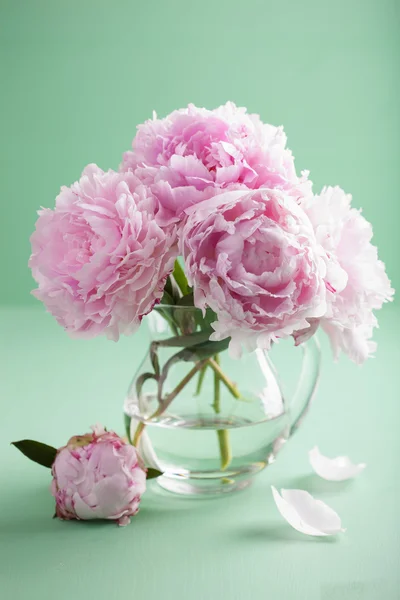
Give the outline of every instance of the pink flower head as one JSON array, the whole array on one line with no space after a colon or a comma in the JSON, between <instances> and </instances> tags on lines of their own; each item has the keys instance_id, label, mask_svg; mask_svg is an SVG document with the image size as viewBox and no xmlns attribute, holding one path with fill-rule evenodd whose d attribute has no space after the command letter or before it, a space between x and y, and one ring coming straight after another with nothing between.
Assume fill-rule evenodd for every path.
<instances>
[{"instance_id":1,"label":"pink flower head","mask_svg":"<svg viewBox=\"0 0 400 600\"><path fill-rule=\"evenodd\" d=\"M177 250L173 228L161 229L154 219L154 199L133 173L104 172L95 165L89 165L84 171L80 180L69 188L63 187L56 201L55 210L41 209L36 225L36 230L31 237L32 253L29 263L34 277L38 284L38 289L33 292L46 306L68 333L76 337L92 337L104 333L111 339L118 340L120 333L131 334L139 325L142 317L149 312L162 295L166 278L173 268Z\"/></svg>"},{"instance_id":2,"label":"pink flower head","mask_svg":"<svg viewBox=\"0 0 400 600\"><path fill-rule=\"evenodd\" d=\"M261 189L253 192L237 191L227 192L192 208L183 231L182 249L189 281L194 288L195 305L203 309L208 306L216 312L219 320L212 325L215 330L210 339L219 340L231 336L230 351L233 356L240 356L242 344L249 350L269 347L272 340L291 335L294 331L309 327L307 319L322 316L326 309L325 299L326 291L324 282L325 264L321 256L322 250L317 244L310 221L292 197L280 190Z\"/></svg>"},{"instance_id":3,"label":"pink flower head","mask_svg":"<svg viewBox=\"0 0 400 600\"><path fill-rule=\"evenodd\" d=\"M137 134L133 141L133 151L124 153L122 171L133 170L143 182L152 186L152 190L159 202L160 208L158 216L160 223L169 223L179 221L185 208L226 190L239 188L256 189L263 187L283 189L295 196L303 195L311 187L305 172L300 180L296 174L293 156L286 146L286 136L282 128L262 123L258 115L247 114L246 109L236 107L234 103L230 102L212 111L189 104L188 108L175 111L163 119L154 118L139 126Z\"/></svg>"},{"instance_id":4,"label":"pink flower head","mask_svg":"<svg viewBox=\"0 0 400 600\"><path fill-rule=\"evenodd\" d=\"M146 488L146 471L134 446L126 443L114 432L108 432L100 426L92 427L93 433L72 437L66 445L58 450L52 469L53 480L51 490L56 502L56 515L61 519L79 519L83 520L96 519L116 520L121 526L129 523L129 517L138 513L141 497Z\"/></svg>"},{"instance_id":5,"label":"pink flower head","mask_svg":"<svg viewBox=\"0 0 400 600\"><path fill-rule=\"evenodd\" d=\"M381 308L384 302L391 300L394 292L387 277L384 264L378 259L377 248L371 244L372 226L361 214L359 210L351 208L351 196L338 187L325 187L319 196L309 197L302 202L302 207L307 214L314 228L317 241L325 249L327 270L325 279L327 290L327 312L320 324L329 336L336 358L342 349L355 363L361 363L375 351L376 344L370 340L373 330L378 325L373 310Z\"/></svg>"}]
</instances>

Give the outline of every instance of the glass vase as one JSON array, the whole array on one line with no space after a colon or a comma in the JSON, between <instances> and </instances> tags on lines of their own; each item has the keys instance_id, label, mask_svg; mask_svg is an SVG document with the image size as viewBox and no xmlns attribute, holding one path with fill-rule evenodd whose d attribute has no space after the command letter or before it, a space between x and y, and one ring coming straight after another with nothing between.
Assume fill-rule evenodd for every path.
<instances>
[{"instance_id":1,"label":"glass vase","mask_svg":"<svg viewBox=\"0 0 400 600\"><path fill-rule=\"evenodd\" d=\"M148 336L148 345L143 359L133 378L126 397L124 409L127 432L131 440L139 449L147 466L158 469L164 474L157 479L159 485L172 492L183 494L220 494L242 489L251 483L252 478L275 459L279 451L301 423L316 390L320 365L320 350L315 336L297 348L291 339L279 341L267 352L260 350L244 354L240 359L232 359L227 349L228 342L208 342L211 329L207 320L197 308L182 306L159 306L143 320Z\"/></svg>"}]
</instances>

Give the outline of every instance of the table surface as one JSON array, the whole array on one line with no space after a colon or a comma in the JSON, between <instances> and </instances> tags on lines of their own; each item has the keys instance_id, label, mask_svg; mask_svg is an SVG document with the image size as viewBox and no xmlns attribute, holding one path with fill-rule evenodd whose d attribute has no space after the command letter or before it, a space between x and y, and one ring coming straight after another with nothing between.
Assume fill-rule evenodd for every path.
<instances>
[{"instance_id":1,"label":"table surface","mask_svg":"<svg viewBox=\"0 0 400 600\"><path fill-rule=\"evenodd\" d=\"M60 446L72 435L84 432L96 420L122 432L121 404L130 377L145 348L143 333L115 344L104 339L72 341L42 309L0 309L1 368L0 389L1 407L0 434L0 596L8 600L89 597L120 600L126 598L177 600L253 600L278 599L368 600L400 598L399 531L400 482L397 465L400 453L399 342L400 310L391 305L381 314L377 356L360 369L344 358L337 365L332 362L327 343L323 342L323 373L316 401L301 429L282 452L276 463L265 470L248 490L224 498L190 499L159 493L154 483L144 496L140 512L129 527L119 528L110 523L62 522L53 518L53 500L49 492L49 471L29 461L8 444L13 440L29 437ZM290 528L278 513L269 490L271 485L306 489L332 506L340 514L347 533L336 538L316 539L303 536ZM338 484L326 482L312 474L306 452L316 443L326 455L348 454L353 460L367 462L367 470L355 481Z\"/></svg>"}]
</instances>

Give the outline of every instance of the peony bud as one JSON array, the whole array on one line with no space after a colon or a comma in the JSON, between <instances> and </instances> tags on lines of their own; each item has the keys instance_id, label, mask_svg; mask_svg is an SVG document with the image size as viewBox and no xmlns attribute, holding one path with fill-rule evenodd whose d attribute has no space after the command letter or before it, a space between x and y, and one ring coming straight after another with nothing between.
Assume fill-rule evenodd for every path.
<instances>
[{"instance_id":1,"label":"peony bud","mask_svg":"<svg viewBox=\"0 0 400 600\"><path fill-rule=\"evenodd\" d=\"M146 488L146 470L135 447L125 442L114 432L108 432L102 427L97 425L93 428L93 433L72 437L66 445L58 450L52 469L53 480L51 490L56 500L56 515L61 519L107 519L117 521L119 525L127 525L130 521L130 517L138 513L141 497Z\"/></svg>"}]
</instances>

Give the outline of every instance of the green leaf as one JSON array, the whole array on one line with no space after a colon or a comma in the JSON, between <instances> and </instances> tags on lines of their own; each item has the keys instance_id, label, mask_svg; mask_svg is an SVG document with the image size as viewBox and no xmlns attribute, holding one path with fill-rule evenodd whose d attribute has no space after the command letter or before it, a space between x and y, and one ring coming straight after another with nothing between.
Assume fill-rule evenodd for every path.
<instances>
[{"instance_id":1,"label":"green leaf","mask_svg":"<svg viewBox=\"0 0 400 600\"><path fill-rule=\"evenodd\" d=\"M203 360L211 357L227 349L230 342L230 337L220 341L210 341L186 348L183 349L179 354L179 359L186 361L194 361Z\"/></svg>"},{"instance_id":2,"label":"green leaf","mask_svg":"<svg viewBox=\"0 0 400 600\"><path fill-rule=\"evenodd\" d=\"M184 308L186 309L182 310L178 309L174 311L174 320L178 325L183 335L190 335L196 332L197 327L195 313L195 309L191 310L190 307Z\"/></svg>"},{"instance_id":3,"label":"green leaf","mask_svg":"<svg viewBox=\"0 0 400 600\"><path fill-rule=\"evenodd\" d=\"M51 468L54 461L57 453L57 449L53 447L43 443L37 441L26 439L11 443L17 448L27 457L31 460L45 467Z\"/></svg>"},{"instance_id":4,"label":"green leaf","mask_svg":"<svg viewBox=\"0 0 400 600\"><path fill-rule=\"evenodd\" d=\"M194 306L194 299L193 292L190 293L185 295L180 298L177 304L179 306L195 307Z\"/></svg>"},{"instance_id":5,"label":"green leaf","mask_svg":"<svg viewBox=\"0 0 400 600\"><path fill-rule=\"evenodd\" d=\"M183 348L193 346L208 341L209 337L214 331L211 329L196 332L186 335L176 336L165 340L155 341L151 345L157 348L158 347L179 347Z\"/></svg>"},{"instance_id":6,"label":"green leaf","mask_svg":"<svg viewBox=\"0 0 400 600\"><path fill-rule=\"evenodd\" d=\"M182 267L180 264L178 258L175 262L174 269L172 275L174 279L182 293L183 297L184 296L188 293L188 284L186 276Z\"/></svg>"},{"instance_id":7,"label":"green leaf","mask_svg":"<svg viewBox=\"0 0 400 600\"><path fill-rule=\"evenodd\" d=\"M166 297L168 300L167 304L171 304L173 305L179 300L181 296L181 292L179 287L174 278L170 275L167 279L164 288L164 293L168 294L170 298Z\"/></svg>"},{"instance_id":8,"label":"green leaf","mask_svg":"<svg viewBox=\"0 0 400 600\"><path fill-rule=\"evenodd\" d=\"M167 294L172 301L169 301L165 303L167 304L174 304L173 299L173 291L171 279L168 275L165 285L164 290L164 294ZM162 299L162 303L164 303L163 301Z\"/></svg>"},{"instance_id":9,"label":"green leaf","mask_svg":"<svg viewBox=\"0 0 400 600\"><path fill-rule=\"evenodd\" d=\"M129 443L131 443L130 431L131 417L125 413L124 414L124 422L125 430Z\"/></svg>"},{"instance_id":10,"label":"green leaf","mask_svg":"<svg viewBox=\"0 0 400 600\"><path fill-rule=\"evenodd\" d=\"M175 303L173 298L171 294L165 289L164 288L164 292L160 302L162 306L163 305L174 305Z\"/></svg>"},{"instance_id":11,"label":"green leaf","mask_svg":"<svg viewBox=\"0 0 400 600\"><path fill-rule=\"evenodd\" d=\"M163 475L163 472L153 468L148 468L147 471L147 478L148 480L151 479L159 477L159 476Z\"/></svg>"},{"instance_id":12,"label":"green leaf","mask_svg":"<svg viewBox=\"0 0 400 600\"><path fill-rule=\"evenodd\" d=\"M156 377L158 377L160 373L160 367L159 360L157 352L157 347L153 345L150 345L150 358L155 374Z\"/></svg>"},{"instance_id":13,"label":"green leaf","mask_svg":"<svg viewBox=\"0 0 400 600\"><path fill-rule=\"evenodd\" d=\"M209 358L227 349L231 338L227 338L221 341L207 341L203 343L186 347L182 350L178 352L168 359L163 368L158 380L158 401L162 403L162 389L165 381L166 381L169 371L173 365L181 361L189 362L191 361L196 362L204 360Z\"/></svg>"},{"instance_id":14,"label":"green leaf","mask_svg":"<svg viewBox=\"0 0 400 600\"><path fill-rule=\"evenodd\" d=\"M212 332L213 330L210 325L216 321L217 321L217 316L215 312L211 309L207 307L206 312L204 318L200 311L196 311L196 317L197 323L202 330L207 329L211 329Z\"/></svg>"}]
</instances>

